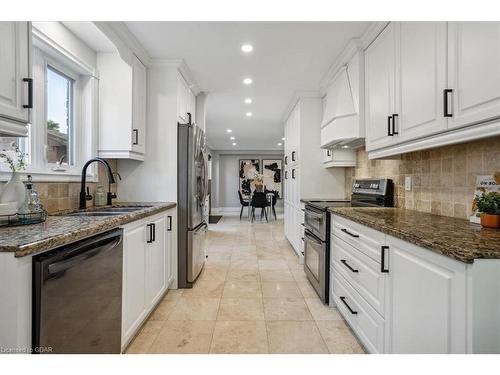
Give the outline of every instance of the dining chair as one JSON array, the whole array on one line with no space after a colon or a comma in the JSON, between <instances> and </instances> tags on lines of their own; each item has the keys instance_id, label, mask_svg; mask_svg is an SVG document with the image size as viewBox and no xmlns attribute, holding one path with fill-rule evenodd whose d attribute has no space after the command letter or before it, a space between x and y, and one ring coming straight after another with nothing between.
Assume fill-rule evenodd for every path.
<instances>
[{"instance_id":1,"label":"dining chair","mask_svg":"<svg viewBox=\"0 0 500 375\"><path fill-rule=\"evenodd\" d=\"M244 207L248 207L249 212L250 214L250 201L244 199L242 194L240 190L238 190L238 193L241 206L240 216L240 220L241 220L243 212Z\"/></svg>"},{"instance_id":2,"label":"dining chair","mask_svg":"<svg viewBox=\"0 0 500 375\"><path fill-rule=\"evenodd\" d=\"M265 214L266 222L268 222L268 217L266 208L267 208L269 204L267 200L266 194L263 192L254 192L251 203L252 209L252 217L251 221L253 222L255 218L255 208L261 208L261 219L263 215L264 214Z\"/></svg>"}]
</instances>

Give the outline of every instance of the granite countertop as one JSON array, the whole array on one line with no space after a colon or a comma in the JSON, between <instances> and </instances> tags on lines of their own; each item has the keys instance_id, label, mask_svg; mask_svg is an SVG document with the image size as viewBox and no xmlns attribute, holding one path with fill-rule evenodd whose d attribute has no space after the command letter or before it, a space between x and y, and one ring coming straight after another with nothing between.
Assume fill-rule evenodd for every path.
<instances>
[{"instance_id":1,"label":"granite countertop","mask_svg":"<svg viewBox=\"0 0 500 375\"><path fill-rule=\"evenodd\" d=\"M346 208L330 208L329 212L403 240L428 249L462 262L471 263L476 259L482 258L489 259L500 259L500 230L483 228L479 225L471 223L467 220L437 215L399 208L379 208L350 207Z\"/></svg>"},{"instance_id":2,"label":"granite countertop","mask_svg":"<svg viewBox=\"0 0 500 375\"><path fill-rule=\"evenodd\" d=\"M79 211L71 211L59 212L48 216L45 222L38 224L9 227L0 227L0 252L13 252L16 257L36 254L63 245L115 228L127 223L168 210L177 204L171 202L153 203L128 203L116 203L111 207L130 206L148 206L133 212L127 212L119 215L105 216L68 216L66 214ZM104 207L94 207L87 210L88 211L101 209Z\"/></svg>"}]
</instances>

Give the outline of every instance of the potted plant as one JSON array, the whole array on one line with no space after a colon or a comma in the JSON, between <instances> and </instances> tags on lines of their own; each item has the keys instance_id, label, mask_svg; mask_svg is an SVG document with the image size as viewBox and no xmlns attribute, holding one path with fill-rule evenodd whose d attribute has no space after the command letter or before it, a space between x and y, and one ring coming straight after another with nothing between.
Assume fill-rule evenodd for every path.
<instances>
[{"instance_id":1,"label":"potted plant","mask_svg":"<svg viewBox=\"0 0 500 375\"><path fill-rule=\"evenodd\" d=\"M475 204L478 210L481 214L481 224L483 227L494 228L500 228L500 193L496 192L485 192L485 193L475 198Z\"/></svg>"}]
</instances>

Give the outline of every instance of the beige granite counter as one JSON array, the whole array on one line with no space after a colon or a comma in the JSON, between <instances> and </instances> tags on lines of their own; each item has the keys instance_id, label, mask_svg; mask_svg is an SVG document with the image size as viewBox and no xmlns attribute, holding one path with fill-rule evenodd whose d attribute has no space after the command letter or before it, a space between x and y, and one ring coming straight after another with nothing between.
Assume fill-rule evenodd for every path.
<instances>
[{"instance_id":1,"label":"beige granite counter","mask_svg":"<svg viewBox=\"0 0 500 375\"><path fill-rule=\"evenodd\" d=\"M332 208L328 210L332 213L384 233L465 263L471 263L476 259L482 258L489 259L500 259L500 230L483 228L479 225L471 223L467 220L437 215L399 208L379 208L350 207L346 208Z\"/></svg>"},{"instance_id":2,"label":"beige granite counter","mask_svg":"<svg viewBox=\"0 0 500 375\"><path fill-rule=\"evenodd\" d=\"M47 220L43 223L31 225L23 225L12 227L0 227L0 252L13 252L16 257L20 257L35 254L91 236L95 234L116 228L124 224L174 208L176 204L171 202L163 202L161 203L119 203L112 205L117 207L122 206L145 206L141 209L133 212L127 212L122 214L110 216L68 216L65 214L77 211L70 211L58 213L47 217ZM99 210L103 207L86 210Z\"/></svg>"}]
</instances>

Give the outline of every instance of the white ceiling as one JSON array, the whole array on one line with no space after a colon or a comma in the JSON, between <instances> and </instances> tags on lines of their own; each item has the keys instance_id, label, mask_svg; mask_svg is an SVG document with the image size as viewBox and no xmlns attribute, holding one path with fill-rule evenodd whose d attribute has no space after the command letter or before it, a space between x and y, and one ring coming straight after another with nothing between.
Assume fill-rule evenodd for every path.
<instances>
[{"instance_id":1,"label":"white ceiling","mask_svg":"<svg viewBox=\"0 0 500 375\"><path fill-rule=\"evenodd\" d=\"M277 144L283 136L282 117L294 93L299 90L317 90L321 79L351 38L361 36L368 26L369 22L127 22L126 25L144 47L152 58L175 59L184 58L200 89L208 92L207 107L207 139L211 148L219 150L237 149L246 150L281 149ZM245 43L253 44L254 51L246 56L239 48ZM232 147L227 128L233 129L232 135L236 137L237 146ZM246 86L242 83L243 77L250 77L254 80L252 86ZM251 97L254 102L250 105L244 104L245 97ZM250 119L244 115L247 111L254 113Z\"/></svg>"}]
</instances>

